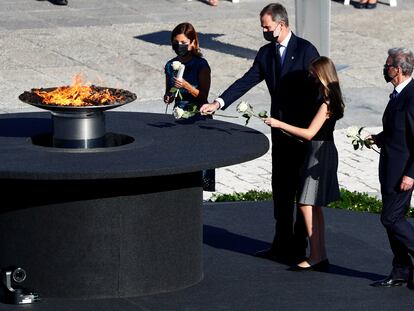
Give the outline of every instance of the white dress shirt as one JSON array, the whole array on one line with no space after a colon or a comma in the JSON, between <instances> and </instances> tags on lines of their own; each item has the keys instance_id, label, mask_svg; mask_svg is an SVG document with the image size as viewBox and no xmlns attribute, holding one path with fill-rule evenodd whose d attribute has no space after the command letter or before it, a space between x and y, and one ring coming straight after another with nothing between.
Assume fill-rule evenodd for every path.
<instances>
[{"instance_id":1,"label":"white dress shirt","mask_svg":"<svg viewBox=\"0 0 414 311\"><path fill-rule=\"evenodd\" d=\"M395 91L399 92L397 93L400 94L403 89L411 82L412 78L411 76L410 78L401 83L397 86L395 87Z\"/></svg>"}]
</instances>

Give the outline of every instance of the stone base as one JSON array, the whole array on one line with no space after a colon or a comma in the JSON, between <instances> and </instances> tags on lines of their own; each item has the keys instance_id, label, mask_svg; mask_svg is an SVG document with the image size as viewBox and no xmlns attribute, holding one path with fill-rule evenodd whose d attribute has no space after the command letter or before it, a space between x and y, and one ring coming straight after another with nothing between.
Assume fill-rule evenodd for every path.
<instances>
[{"instance_id":1,"label":"stone base","mask_svg":"<svg viewBox=\"0 0 414 311\"><path fill-rule=\"evenodd\" d=\"M48 181L0 180L4 202L11 202L0 210L0 267L16 265L27 271L27 278L22 285L39 293L41 297L76 298L103 298L136 296L176 290L199 282L202 278L202 230L201 209L202 203L201 172L195 173L143 178L70 181Z\"/></svg>"}]
</instances>

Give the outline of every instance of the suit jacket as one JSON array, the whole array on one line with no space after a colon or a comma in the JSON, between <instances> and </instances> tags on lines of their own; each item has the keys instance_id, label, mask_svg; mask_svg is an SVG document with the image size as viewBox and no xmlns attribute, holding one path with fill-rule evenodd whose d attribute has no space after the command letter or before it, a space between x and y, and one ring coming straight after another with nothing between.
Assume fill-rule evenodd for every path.
<instances>
[{"instance_id":1,"label":"suit jacket","mask_svg":"<svg viewBox=\"0 0 414 311\"><path fill-rule=\"evenodd\" d=\"M383 131L377 135L381 144L381 148L379 168L379 176L382 192L387 193L394 191L398 191L403 176L408 176L414 179L414 82L412 79L407 86L403 89L396 99L391 99L385 109L382 121L383 125Z\"/></svg>"},{"instance_id":2,"label":"suit jacket","mask_svg":"<svg viewBox=\"0 0 414 311\"><path fill-rule=\"evenodd\" d=\"M220 96L224 101L226 105L221 109L225 109L231 104L243 95L254 86L265 79L271 98L271 116L292 124L298 126L308 126L309 118L305 113L301 114L300 111L309 100L309 96L317 96L317 90L312 89L309 84L308 71L311 61L318 57L319 55L315 47L307 40L297 37L293 33L286 49L283 66L280 65L279 59L276 55L277 51L275 43L269 43L261 47L256 56L252 66L241 78L237 80Z\"/></svg>"}]
</instances>

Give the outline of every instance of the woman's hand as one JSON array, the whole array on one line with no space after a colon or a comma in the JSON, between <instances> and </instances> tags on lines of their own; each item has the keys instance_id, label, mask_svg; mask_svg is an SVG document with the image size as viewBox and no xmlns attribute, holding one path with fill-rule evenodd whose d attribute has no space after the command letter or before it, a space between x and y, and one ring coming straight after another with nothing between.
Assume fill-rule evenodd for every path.
<instances>
[{"instance_id":1,"label":"woman's hand","mask_svg":"<svg viewBox=\"0 0 414 311\"><path fill-rule=\"evenodd\" d=\"M263 119L265 124L269 125L270 127L279 128L281 127L281 121L278 120L274 118L267 118Z\"/></svg>"},{"instance_id":2,"label":"woman's hand","mask_svg":"<svg viewBox=\"0 0 414 311\"><path fill-rule=\"evenodd\" d=\"M190 85L187 81L183 79L179 79L175 77L173 79L174 83L174 87L178 89L179 89L183 88L188 90Z\"/></svg>"},{"instance_id":3,"label":"woman's hand","mask_svg":"<svg viewBox=\"0 0 414 311\"><path fill-rule=\"evenodd\" d=\"M164 103L168 105L169 104L172 102L173 102L174 98L175 97L170 94L165 94L164 97Z\"/></svg>"}]
</instances>

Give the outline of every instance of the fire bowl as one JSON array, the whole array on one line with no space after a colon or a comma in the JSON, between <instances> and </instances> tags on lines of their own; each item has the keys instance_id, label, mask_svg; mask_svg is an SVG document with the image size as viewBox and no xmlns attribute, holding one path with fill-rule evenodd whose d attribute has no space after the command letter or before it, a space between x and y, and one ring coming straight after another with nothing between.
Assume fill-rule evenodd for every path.
<instances>
[{"instance_id":1,"label":"fire bowl","mask_svg":"<svg viewBox=\"0 0 414 311\"><path fill-rule=\"evenodd\" d=\"M47 92L55 91L59 87L49 88L33 89L30 91L26 91L19 96L20 100L36 107L50 111L52 116L53 124L51 146L59 148L74 148L78 149L99 148L107 147L107 143L104 111L108 110L130 103L136 99L136 95L126 90L93 86L92 87L97 92L107 91L118 100L114 102L107 102L99 105L95 102L91 101L82 106L68 105L47 104L43 102L43 98L36 93L36 91Z\"/></svg>"}]
</instances>

